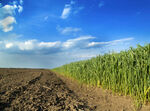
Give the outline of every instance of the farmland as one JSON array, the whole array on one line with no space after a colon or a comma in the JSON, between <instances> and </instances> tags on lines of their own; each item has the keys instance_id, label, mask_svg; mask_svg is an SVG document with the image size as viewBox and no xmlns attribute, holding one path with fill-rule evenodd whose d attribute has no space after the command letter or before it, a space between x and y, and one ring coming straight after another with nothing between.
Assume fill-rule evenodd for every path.
<instances>
[{"instance_id":1,"label":"farmland","mask_svg":"<svg viewBox=\"0 0 150 111\"><path fill-rule=\"evenodd\" d=\"M33 111L37 110L41 111L45 110L52 111L121 111L149 111L150 109L150 72L150 45L142 46L138 45L137 48L131 48L127 51L123 51L119 53L115 53L107 54L100 56L87 60L72 63L53 69L52 71L48 69L10 69L4 68L0 69L0 110L5 111L16 111L29 110Z\"/></svg>"},{"instance_id":2,"label":"farmland","mask_svg":"<svg viewBox=\"0 0 150 111\"><path fill-rule=\"evenodd\" d=\"M87 105L87 103L82 100L75 95L65 84L64 82L53 73L48 70L27 69L0 69L0 111L46 111L44 110L51 111L65 111L69 110L72 111L77 109L81 109L87 111L93 110L93 108Z\"/></svg>"},{"instance_id":3,"label":"farmland","mask_svg":"<svg viewBox=\"0 0 150 111\"><path fill-rule=\"evenodd\" d=\"M133 48L131 47L130 49L126 51L122 51L119 53L113 53L101 55L96 57L89 60L87 60L76 62L59 67L53 70L67 76L71 77L77 80L81 83L86 83L84 84L100 87L110 90L114 93L118 93L120 95L128 95L133 98L136 102L138 104L143 103L145 104L150 102L150 44L148 44L144 46L137 45L137 48Z\"/></svg>"},{"instance_id":4,"label":"farmland","mask_svg":"<svg viewBox=\"0 0 150 111\"><path fill-rule=\"evenodd\" d=\"M134 106L132 101L130 98L122 97L116 95L112 95L111 92L102 90L101 88L91 87L87 87L86 85L82 85L78 83L78 82L55 73L49 70L37 69L0 69L0 111L54 111L121 111L132 111L134 110ZM144 107L142 107L141 111L149 111L150 108Z\"/></svg>"},{"instance_id":5,"label":"farmland","mask_svg":"<svg viewBox=\"0 0 150 111\"><path fill-rule=\"evenodd\" d=\"M9 69L5 68L7 69L0 69L0 111L29 111L27 110L33 111L37 110L38 111L121 111L133 111L137 109L139 111L149 111L150 109L149 105L141 105L137 108L135 105L133 100L128 96L119 96L116 92L114 95L111 91L107 90L103 90L102 88L89 86L88 85L79 83L78 81L71 78L56 73L50 70L42 69Z\"/></svg>"}]
</instances>

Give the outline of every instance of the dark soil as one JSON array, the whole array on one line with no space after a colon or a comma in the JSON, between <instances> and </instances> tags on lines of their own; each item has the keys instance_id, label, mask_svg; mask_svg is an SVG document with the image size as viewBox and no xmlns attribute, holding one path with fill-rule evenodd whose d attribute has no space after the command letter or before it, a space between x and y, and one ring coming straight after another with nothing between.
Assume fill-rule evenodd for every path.
<instances>
[{"instance_id":1,"label":"dark soil","mask_svg":"<svg viewBox=\"0 0 150 111\"><path fill-rule=\"evenodd\" d=\"M79 85L76 81L64 77L54 73L48 70L32 69L0 69L0 111L133 111L134 107L133 103L130 98L121 97L119 96L115 96L110 93L106 92L99 88L95 88L87 87L83 85ZM146 108L148 109L142 111L150 111L147 106Z\"/></svg>"}]
</instances>

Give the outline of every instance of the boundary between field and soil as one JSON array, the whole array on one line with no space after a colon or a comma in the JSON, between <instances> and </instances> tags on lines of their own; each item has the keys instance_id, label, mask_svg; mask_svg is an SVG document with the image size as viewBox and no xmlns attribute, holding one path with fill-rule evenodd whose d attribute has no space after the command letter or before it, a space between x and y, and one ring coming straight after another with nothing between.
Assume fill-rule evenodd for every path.
<instances>
[{"instance_id":1,"label":"boundary between field and soil","mask_svg":"<svg viewBox=\"0 0 150 111\"><path fill-rule=\"evenodd\" d=\"M98 87L91 85L90 85L83 83L76 79L71 77L71 76L63 74L64 73L59 73L53 70L50 70L54 73L65 82L68 88L76 93L79 97L80 98L84 99L84 100L88 101L89 104L96 107L96 111L118 111L118 108L120 108L119 111L150 111L150 105L148 102L146 105L142 104L137 104L132 97L123 95L120 95L120 93L115 93L110 90L105 89L100 86Z\"/></svg>"}]
</instances>

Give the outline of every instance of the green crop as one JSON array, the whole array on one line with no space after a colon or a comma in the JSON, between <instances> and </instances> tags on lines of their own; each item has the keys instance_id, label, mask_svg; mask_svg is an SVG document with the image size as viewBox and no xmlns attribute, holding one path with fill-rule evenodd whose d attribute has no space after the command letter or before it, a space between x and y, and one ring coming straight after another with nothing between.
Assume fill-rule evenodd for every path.
<instances>
[{"instance_id":1,"label":"green crop","mask_svg":"<svg viewBox=\"0 0 150 111\"><path fill-rule=\"evenodd\" d=\"M121 51L120 53L116 53L100 55L96 57L89 60L86 60L72 63L64 65L60 67L54 69L54 71L61 73L74 78L78 80L83 83L89 84L90 85L94 85L100 87L100 86L107 89L114 91L112 92L117 92L125 95L129 95L135 98L139 101L146 102L150 102L150 44L143 46L137 45L137 48L132 48L132 47L127 51Z\"/></svg>"}]
</instances>

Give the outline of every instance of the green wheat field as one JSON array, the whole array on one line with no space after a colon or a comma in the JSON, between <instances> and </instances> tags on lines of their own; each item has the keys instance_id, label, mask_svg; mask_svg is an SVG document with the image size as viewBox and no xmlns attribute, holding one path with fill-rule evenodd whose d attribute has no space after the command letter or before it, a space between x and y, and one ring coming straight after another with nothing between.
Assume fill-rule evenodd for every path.
<instances>
[{"instance_id":1,"label":"green wheat field","mask_svg":"<svg viewBox=\"0 0 150 111\"><path fill-rule=\"evenodd\" d=\"M89 60L87 60L76 62L70 63L54 69L53 70L60 73L73 78L77 80L81 83L85 83L89 85L93 85L99 87L110 90L113 92L117 92L117 93L125 95L129 95L134 98L134 99L143 103L148 102L150 102L150 44L148 44L144 46L137 45L137 48L132 48L132 46L129 50L125 51L121 51L120 53L110 53L98 56Z\"/></svg>"}]
</instances>

